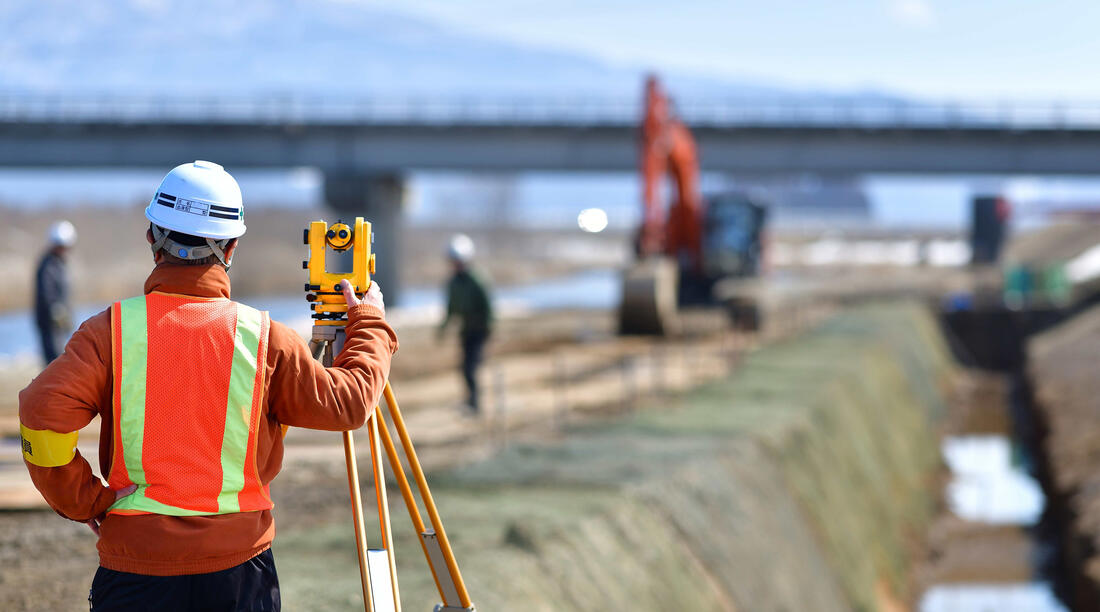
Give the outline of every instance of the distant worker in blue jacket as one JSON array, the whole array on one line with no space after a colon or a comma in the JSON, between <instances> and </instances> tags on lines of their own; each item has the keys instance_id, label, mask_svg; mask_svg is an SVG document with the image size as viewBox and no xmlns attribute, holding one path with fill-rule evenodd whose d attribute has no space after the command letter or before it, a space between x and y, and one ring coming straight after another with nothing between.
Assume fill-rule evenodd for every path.
<instances>
[{"instance_id":1,"label":"distant worker in blue jacket","mask_svg":"<svg viewBox=\"0 0 1100 612\"><path fill-rule=\"evenodd\" d=\"M438 329L438 336L442 337L447 325L456 318L461 320L460 335L463 354L462 371L468 391L466 407L472 414L477 415L481 409L477 380L477 371L483 357L484 346L491 333L493 315L491 298L488 286L480 273L472 269L472 261L475 251L474 242L465 234L456 234L449 242L447 253L453 272L447 286L447 314Z\"/></svg>"},{"instance_id":2,"label":"distant worker in blue jacket","mask_svg":"<svg viewBox=\"0 0 1100 612\"><path fill-rule=\"evenodd\" d=\"M58 357L72 331L72 313L67 265L67 255L76 242L77 234L73 225L68 221L63 220L53 224L48 231L49 246L39 262L35 277L35 322L40 336L42 353L46 366Z\"/></svg>"}]
</instances>

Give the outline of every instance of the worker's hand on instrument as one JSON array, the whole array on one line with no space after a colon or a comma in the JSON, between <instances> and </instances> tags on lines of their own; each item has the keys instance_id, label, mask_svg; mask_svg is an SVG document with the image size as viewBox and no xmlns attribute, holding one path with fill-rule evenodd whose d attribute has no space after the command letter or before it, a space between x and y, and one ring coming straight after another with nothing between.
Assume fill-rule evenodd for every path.
<instances>
[{"instance_id":1,"label":"worker's hand on instrument","mask_svg":"<svg viewBox=\"0 0 1100 612\"><path fill-rule=\"evenodd\" d=\"M377 308L385 316L385 307L383 294L377 282L372 281L366 293L363 298L363 302L371 305Z\"/></svg>"},{"instance_id":2,"label":"worker's hand on instrument","mask_svg":"<svg viewBox=\"0 0 1100 612\"><path fill-rule=\"evenodd\" d=\"M385 309L383 295L379 287L377 282L371 282L367 292L361 300L357 298L349 281L345 279L341 281L341 288L348 306L350 308L361 303L366 303L379 309L384 315Z\"/></svg>"},{"instance_id":3,"label":"worker's hand on instrument","mask_svg":"<svg viewBox=\"0 0 1100 612\"><path fill-rule=\"evenodd\" d=\"M340 280L340 287L349 309L360 304L361 303L360 299L356 296L351 283L346 279Z\"/></svg>"},{"instance_id":4,"label":"worker's hand on instrument","mask_svg":"<svg viewBox=\"0 0 1100 612\"><path fill-rule=\"evenodd\" d=\"M137 484L131 484L131 485L115 491L115 499L116 503L120 499L134 493L137 489ZM84 521L97 536L100 536L100 519L97 517Z\"/></svg>"}]
</instances>

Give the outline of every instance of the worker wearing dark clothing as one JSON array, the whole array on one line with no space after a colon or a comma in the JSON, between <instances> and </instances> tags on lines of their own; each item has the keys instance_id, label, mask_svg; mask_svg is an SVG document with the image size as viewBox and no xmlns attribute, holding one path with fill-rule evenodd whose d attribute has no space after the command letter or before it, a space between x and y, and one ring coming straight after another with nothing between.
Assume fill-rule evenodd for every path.
<instances>
[{"instance_id":1,"label":"worker wearing dark clothing","mask_svg":"<svg viewBox=\"0 0 1100 612\"><path fill-rule=\"evenodd\" d=\"M47 365L59 356L68 337L72 331L72 316L66 259L67 252L75 242L76 235L73 226L65 220L52 225L49 233L50 247L39 262L35 277L35 322L39 333L43 358Z\"/></svg>"},{"instance_id":2,"label":"worker wearing dark clothing","mask_svg":"<svg viewBox=\"0 0 1100 612\"><path fill-rule=\"evenodd\" d=\"M477 381L477 371L483 358L484 346L490 335L492 323L492 305L487 285L469 266L474 250L472 240L461 234L452 238L448 253L454 272L447 286L447 314L439 329L440 336L450 321L456 318L461 320L460 335L463 354L462 372L467 388L467 408L476 414L481 409Z\"/></svg>"}]
</instances>

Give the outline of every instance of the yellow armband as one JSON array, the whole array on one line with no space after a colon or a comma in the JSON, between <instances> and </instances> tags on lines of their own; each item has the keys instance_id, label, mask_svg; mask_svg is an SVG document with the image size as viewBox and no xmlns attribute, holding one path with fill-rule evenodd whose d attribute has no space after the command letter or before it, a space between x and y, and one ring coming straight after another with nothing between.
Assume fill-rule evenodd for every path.
<instances>
[{"instance_id":1,"label":"yellow armband","mask_svg":"<svg viewBox=\"0 0 1100 612\"><path fill-rule=\"evenodd\" d=\"M68 464L75 457L75 450L78 438L78 432L60 433L49 430L32 430L20 423L21 444L24 459L31 464L42 467L56 467Z\"/></svg>"}]
</instances>

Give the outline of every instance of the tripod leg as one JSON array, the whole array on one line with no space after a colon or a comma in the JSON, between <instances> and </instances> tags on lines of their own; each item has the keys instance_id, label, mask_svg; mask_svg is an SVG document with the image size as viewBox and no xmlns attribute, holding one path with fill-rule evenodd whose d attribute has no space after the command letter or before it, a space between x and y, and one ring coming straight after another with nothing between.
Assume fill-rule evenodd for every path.
<instances>
[{"instance_id":1,"label":"tripod leg","mask_svg":"<svg viewBox=\"0 0 1100 612\"><path fill-rule=\"evenodd\" d=\"M391 530L389 507L379 439L379 429L378 408L368 420L368 426L373 474L381 537L386 554L390 581L394 603L395 612L401 612L401 607Z\"/></svg>"},{"instance_id":2,"label":"tripod leg","mask_svg":"<svg viewBox=\"0 0 1100 612\"><path fill-rule=\"evenodd\" d=\"M471 602L448 539L445 532L421 465L418 459L390 384L387 382L384 389L384 396L402 445L434 530L445 565L452 580L461 606L466 609L472 606ZM444 601L450 607L454 602Z\"/></svg>"},{"instance_id":3,"label":"tripod leg","mask_svg":"<svg viewBox=\"0 0 1100 612\"><path fill-rule=\"evenodd\" d=\"M344 431L343 437L345 456L353 514L354 527L364 603L364 609L368 612L374 612L374 605L370 593L370 580L366 555L367 547L367 542L364 525L362 505L355 452L354 439L351 431Z\"/></svg>"},{"instance_id":4,"label":"tripod leg","mask_svg":"<svg viewBox=\"0 0 1100 612\"><path fill-rule=\"evenodd\" d=\"M407 477L405 473L380 408L377 408L374 417L378 419L381 441L389 462L393 471L415 531L418 534L422 534L426 529ZM444 592L435 568L431 562L431 555L424 540L421 536L419 540L430 570L438 591L442 597Z\"/></svg>"},{"instance_id":5,"label":"tripod leg","mask_svg":"<svg viewBox=\"0 0 1100 612\"><path fill-rule=\"evenodd\" d=\"M369 573L366 554L367 548L367 542L363 518L362 505L355 450L354 439L351 431L344 431L343 436L343 443L353 517L354 529L364 603L364 611L369 612L374 612L373 602L370 593ZM310 347L315 359L319 359L325 367L331 366L334 358L332 338L312 342ZM337 336L340 332L336 332L332 336Z\"/></svg>"},{"instance_id":6,"label":"tripod leg","mask_svg":"<svg viewBox=\"0 0 1100 612\"><path fill-rule=\"evenodd\" d=\"M309 347L312 355L315 360L321 360L329 343L325 341L318 341L314 340L309 343Z\"/></svg>"}]
</instances>

